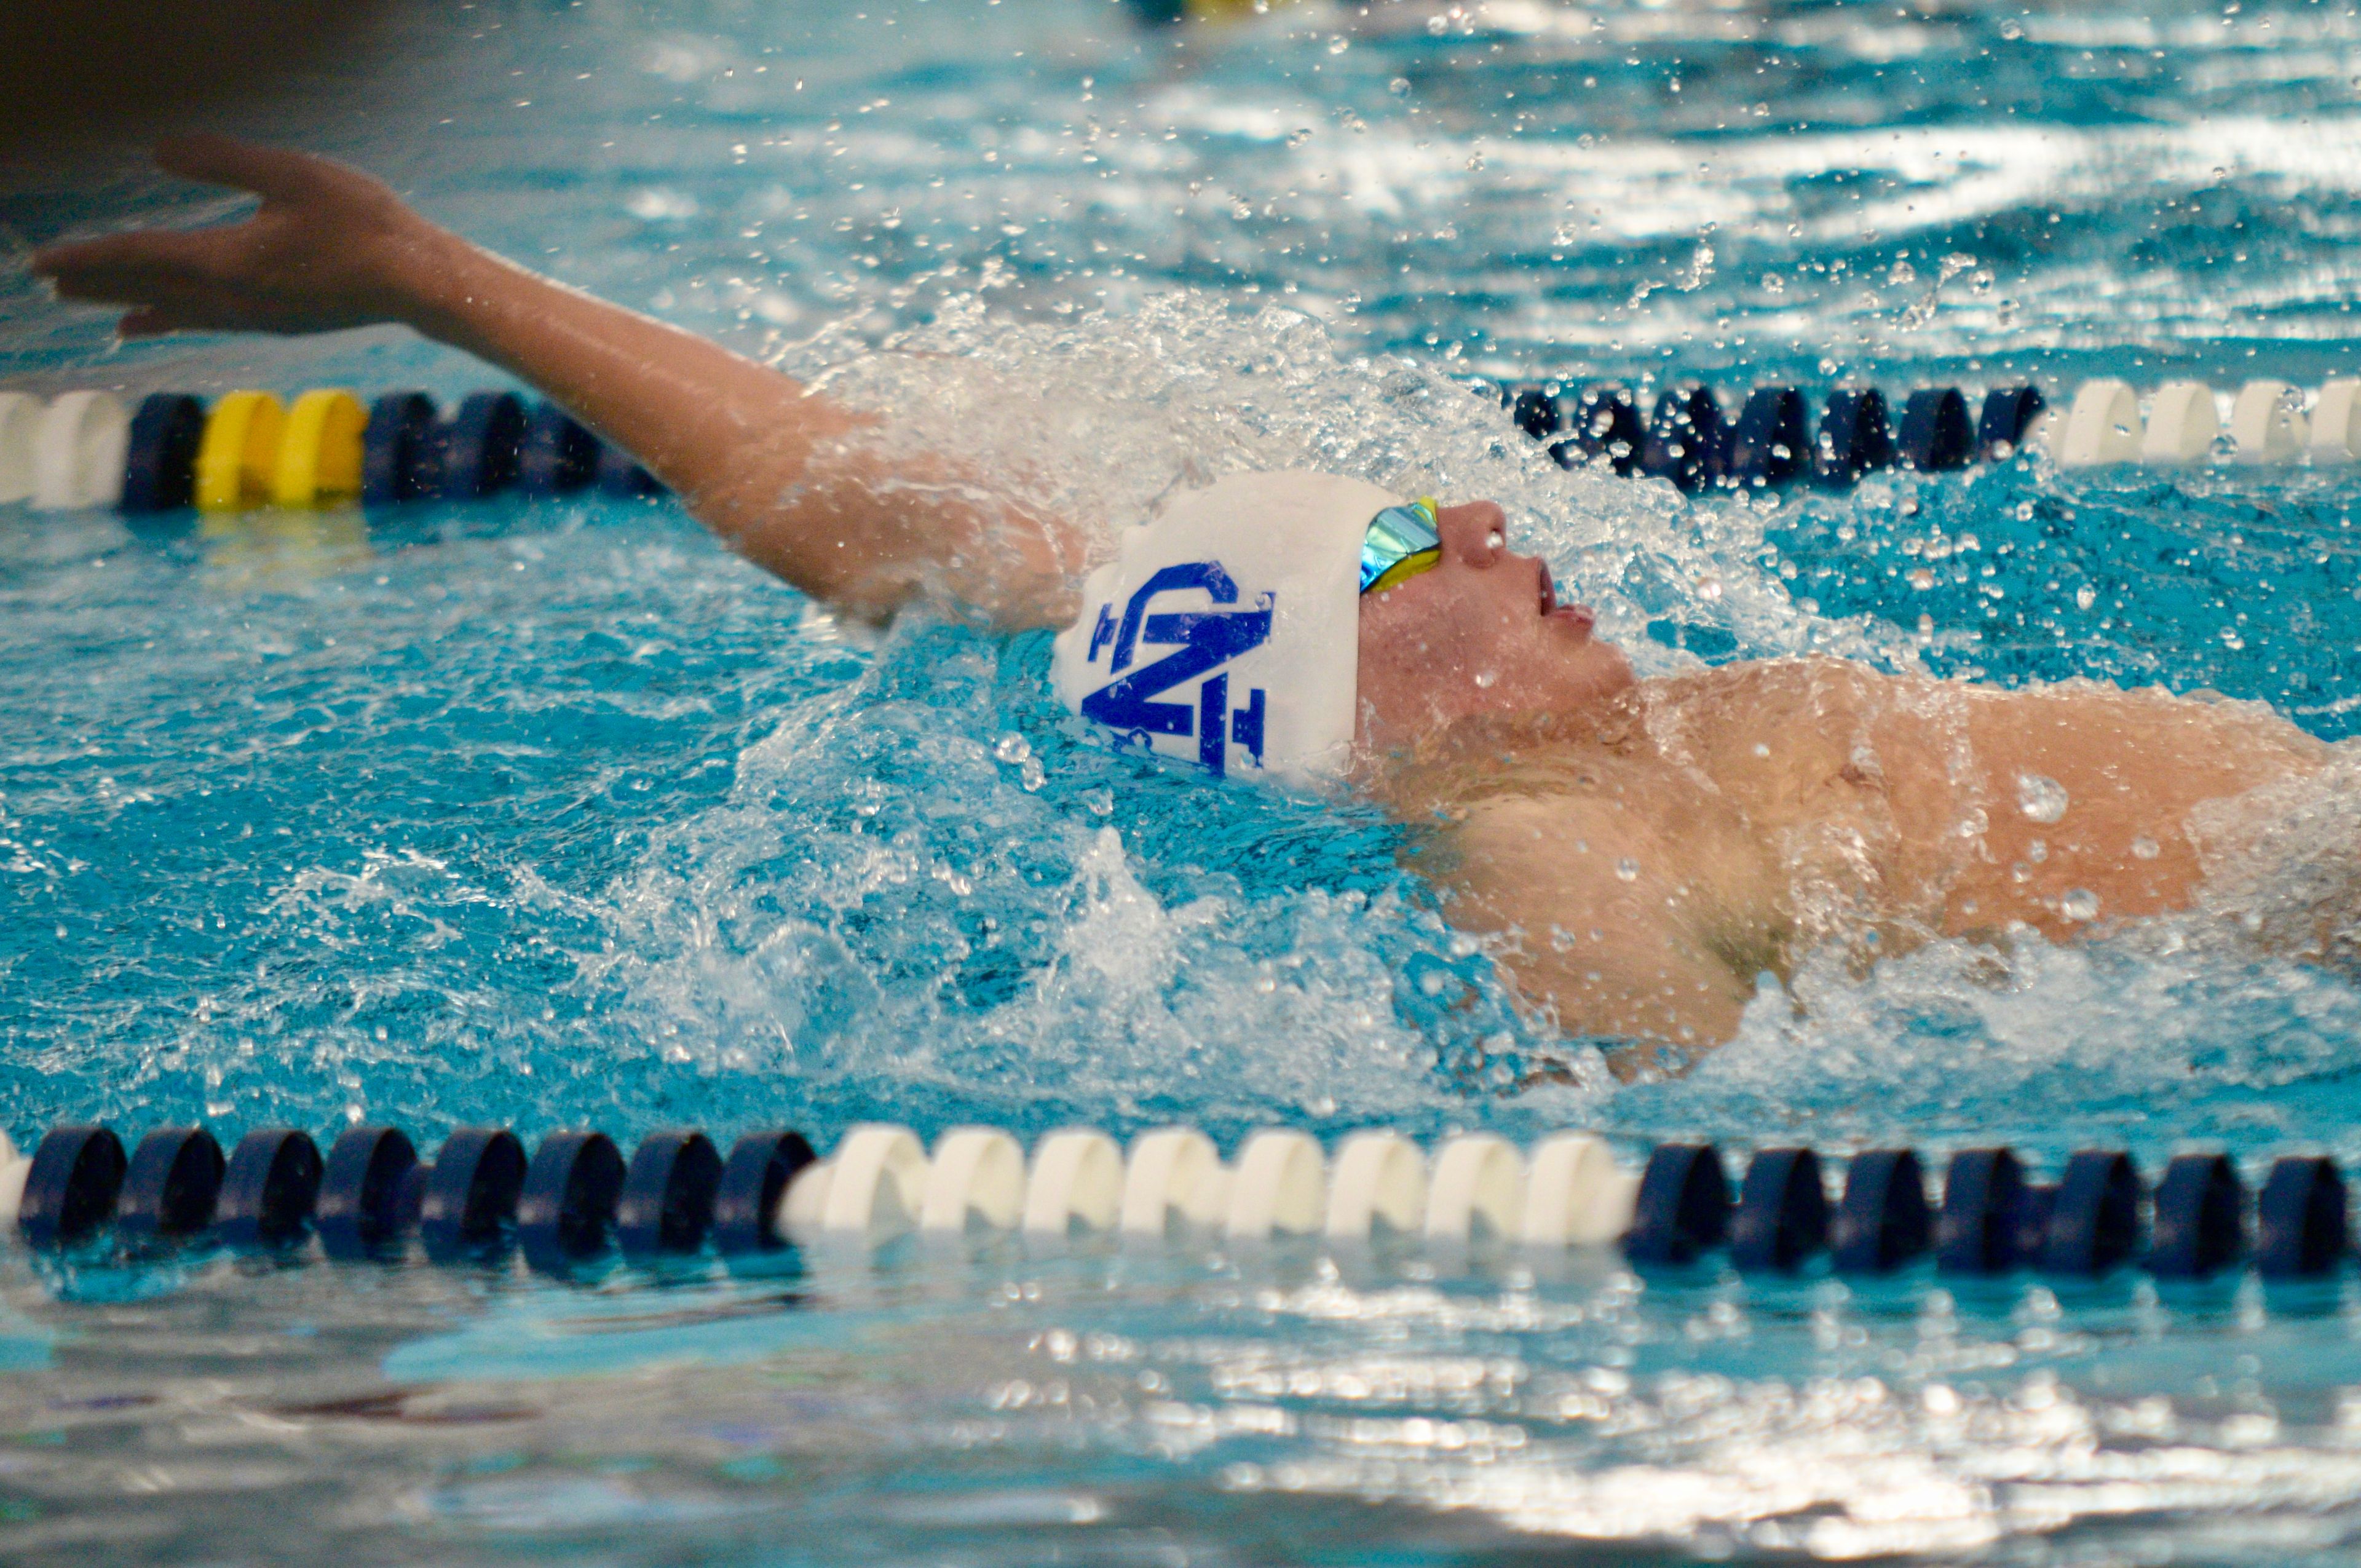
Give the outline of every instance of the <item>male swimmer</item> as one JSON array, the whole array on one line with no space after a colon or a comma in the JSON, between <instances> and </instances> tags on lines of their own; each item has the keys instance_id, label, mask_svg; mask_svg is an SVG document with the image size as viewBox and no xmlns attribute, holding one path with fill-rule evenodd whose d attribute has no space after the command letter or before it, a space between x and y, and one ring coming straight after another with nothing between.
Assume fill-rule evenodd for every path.
<instances>
[{"instance_id":1,"label":"male swimmer","mask_svg":"<svg viewBox=\"0 0 2361 1568\"><path fill-rule=\"evenodd\" d=\"M2330 765L2331 749L2259 707L2074 683L2018 692L1877 671L1838 659L1773 659L1641 683L1582 608L1559 603L1543 561L1509 551L1499 507L1398 498L1357 478L1305 473L1232 475L1118 531L1113 554L951 459L895 455L874 420L702 339L538 278L424 221L375 179L320 159L202 137L161 149L168 170L259 194L260 211L236 225L54 246L33 259L63 297L126 306L125 335L242 328L290 334L396 321L517 374L642 460L724 541L818 601L875 622L924 600L1005 629L1056 628L1056 689L1082 715L1210 773L1348 781L1426 833L1418 857L1463 928L1507 935L1500 960L1527 1000L1572 1034L1697 1048L1730 1039L1765 971L1784 979L1813 949L1833 946L1862 963L1939 936L2001 941L2025 930L2059 940L2101 925L2205 905L2209 874L2270 834L2286 787ZM2279 946L2325 958L2336 940L2318 917L2272 927Z\"/></svg>"}]
</instances>

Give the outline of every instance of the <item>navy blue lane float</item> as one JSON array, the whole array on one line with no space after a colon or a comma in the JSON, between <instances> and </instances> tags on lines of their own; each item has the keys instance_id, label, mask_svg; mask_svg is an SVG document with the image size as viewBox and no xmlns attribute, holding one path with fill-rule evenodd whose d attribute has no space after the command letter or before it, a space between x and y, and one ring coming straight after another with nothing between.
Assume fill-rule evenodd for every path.
<instances>
[{"instance_id":1,"label":"navy blue lane float","mask_svg":"<svg viewBox=\"0 0 2361 1568\"><path fill-rule=\"evenodd\" d=\"M801 1134L778 1128L742 1135L725 1158L705 1132L688 1127L651 1132L627 1160L612 1138L593 1129L553 1132L532 1152L504 1127L456 1129L427 1162L400 1128L369 1124L345 1129L324 1156L303 1130L276 1126L247 1132L228 1154L204 1127L171 1126L148 1134L131 1154L106 1126L68 1124L50 1130L27 1161L16 1223L28 1245L49 1250L85 1245L109 1227L134 1250L195 1241L285 1253L316 1240L334 1259L399 1257L414 1242L434 1262L494 1261L514 1247L531 1266L559 1274L614 1252L635 1260L711 1250L726 1256L779 1249L788 1187L819 1160ZM2122 1151L2080 1150L2046 1183L2007 1147L1962 1148L1948 1159L1938 1204L1929 1202L1927 1171L1914 1150L1886 1147L1852 1154L1834 1201L1823 1161L1805 1146L1759 1150L1734 1186L1721 1151L1706 1142L1659 1145L1631 1187L1620 1247L1637 1268L1692 1267L1719 1251L1741 1274L1780 1275L1821 1267L1844 1277L1888 1274L1930 1254L1940 1275L2097 1277L2136 1262L2161 1279L2201 1280L2248 1266L2268 1279L2328 1275L2350 1251L2346 1183L2333 1161L2314 1155L2279 1157L2252 1198L2235 1165L2222 1153L2184 1153L2171 1159L2152 1191ZM1056 1230L1092 1139L1113 1158L1113 1143L1092 1132L1049 1138L1033 1179L1061 1194L1049 1219ZM1006 1135L971 1128L944 1143L997 1141L1020 1158ZM869 1128L846 1146L890 1133L921 1158L906 1130ZM1069 1140L1064 1175L1047 1174L1058 1139ZM1495 1223L1495 1237L1537 1242L1539 1233ZM932 1214L941 1173L917 1179Z\"/></svg>"},{"instance_id":2,"label":"navy blue lane float","mask_svg":"<svg viewBox=\"0 0 2361 1568\"><path fill-rule=\"evenodd\" d=\"M117 1228L127 1238L173 1238L202 1231L213 1223L226 1167L219 1143L203 1127L159 1128L146 1136L130 1157L115 1218Z\"/></svg>"},{"instance_id":3,"label":"navy blue lane float","mask_svg":"<svg viewBox=\"0 0 2361 1568\"><path fill-rule=\"evenodd\" d=\"M780 1131L749 1134L738 1142L719 1176L713 1198L710 1234L713 1245L725 1254L767 1251L782 1246L773 1223L786 1190L796 1176L818 1160L813 1148L799 1132Z\"/></svg>"},{"instance_id":4,"label":"navy blue lane float","mask_svg":"<svg viewBox=\"0 0 2361 1568\"><path fill-rule=\"evenodd\" d=\"M193 484L195 465L205 425L205 411L201 400L187 394L158 393L144 399L136 411L130 424L119 510L136 515L185 510L194 505Z\"/></svg>"},{"instance_id":5,"label":"navy blue lane float","mask_svg":"<svg viewBox=\"0 0 2361 1568\"><path fill-rule=\"evenodd\" d=\"M1775 488L1807 480L1832 489L1849 488L1872 471L1899 466L1924 472L1949 471L2012 457L2046 402L2037 387L2020 386L1990 389L1974 413L1960 389L1944 387L1915 389L1904 398L1897 429L1885 395L1877 388L1840 387L1827 392L1815 423L1806 391L1794 386L1758 386L1742 397L1733 420L1713 387L1686 382L1662 392L1643 421L1635 394L1620 384L1543 383L1502 386L1500 399L1521 432L1545 445L1563 467L1599 466L1616 474L1665 478L1686 492Z\"/></svg>"},{"instance_id":6,"label":"navy blue lane float","mask_svg":"<svg viewBox=\"0 0 2361 1568\"><path fill-rule=\"evenodd\" d=\"M419 1165L414 1145L401 1130L384 1126L358 1126L348 1129L335 1141L325 1163L313 1219L324 1253L337 1258L363 1258L399 1238L402 1231L402 1201L406 1188Z\"/></svg>"},{"instance_id":7,"label":"navy blue lane float","mask_svg":"<svg viewBox=\"0 0 2361 1568\"><path fill-rule=\"evenodd\" d=\"M634 1155L623 1180L617 1205L616 1237L623 1252L631 1256L692 1251L701 1246L713 1223L717 1193L724 1165L709 1138L694 1129L659 1132L643 1140Z\"/></svg>"}]
</instances>

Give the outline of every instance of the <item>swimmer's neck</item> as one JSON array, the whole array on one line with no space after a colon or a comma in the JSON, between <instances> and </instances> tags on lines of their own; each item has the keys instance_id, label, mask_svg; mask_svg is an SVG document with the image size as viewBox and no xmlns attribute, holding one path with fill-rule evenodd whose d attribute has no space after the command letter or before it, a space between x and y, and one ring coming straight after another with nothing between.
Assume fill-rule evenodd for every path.
<instances>
[{"instance_id":1,"label":"swimmer's neck","mask_svg":"<svg viewBox=\"0 0 2361 1568\"><path fill-rule=\"evenodd\" d=\"M1646 721L1650 707L1675 681L1661 678L1639 681L1576 707L1509 708L1437 715L1415 729L1364 724L1350 781L1397 816L1422 816L1480 773L1507 767L1542 751L1561 759L1587 752L1631 762L1654 753Z\"/></svg>"}]
</instances>

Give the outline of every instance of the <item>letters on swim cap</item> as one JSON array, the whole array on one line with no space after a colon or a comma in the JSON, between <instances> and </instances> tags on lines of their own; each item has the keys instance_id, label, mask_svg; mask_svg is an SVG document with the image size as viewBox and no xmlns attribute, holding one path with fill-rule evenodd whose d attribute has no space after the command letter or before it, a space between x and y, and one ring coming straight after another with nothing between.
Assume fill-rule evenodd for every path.
<instances>
[{"instance_id":1,"label":"letters on swim cap","mask_svg":"<svg viewBox=\"0 0 2361 1568\"><path fill-rule=\"evenodd\" d=\"M1340 776L1348 763L1356 725L1360 548L1371 517L1400 499L1365 481L1308 471L1237 475L1177 498L1154 520L1124 531L1115 560L1093 573L1085 585L1082 617L1056 639L1052 684L1064 705L1127 742L1198 763L1214 776L1261 772L1312 779Z\"/></svg>"}]
</instances>

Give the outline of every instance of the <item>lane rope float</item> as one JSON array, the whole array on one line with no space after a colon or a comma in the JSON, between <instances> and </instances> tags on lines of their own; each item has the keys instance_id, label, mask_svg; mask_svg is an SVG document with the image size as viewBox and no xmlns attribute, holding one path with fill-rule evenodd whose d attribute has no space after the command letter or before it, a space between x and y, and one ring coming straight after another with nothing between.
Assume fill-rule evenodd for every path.
<instances>
[{"instance_id":1,"label":"lane rope float","mask_svg":"<svg viewBox=\"0 0 2361 1568\"><path fill-rule=\"evenodd\" d=\"M53 511L114 507L121 495L128 444L130 416L118 399L104 391L69 391L54 399L42 412L33 434L31 503L36 510Z\"/></svg>"},{"instance_id":2,"label":"lane rope float","mask_svg":"<svg viewBox=\"0 0 2361 1568\"><path fill-rule=\"evenodd\" d=\"M33 494L35 434L46 404L39 399L24 393L0 392L0 505L27 500Z\"/></svg>"},{"instance_id":3,"label":"lane rope float","mask_svg":"<svg viewBox=\"0 0 2361 1568\"><path fill-rule=\"evenodd\" d=\"M309 507L357 499L362 489L363 438L368 416L353 392L341 389L311 389L301 394L287 412L273 468L271 499L280 507Z\"/></svg>"},{"instance_id":4,"label":"lane rope float","mask_svg":"<svg viewBox=\"0 0 2361 1568\"><path fill-rule=\"evenodd\" d=\"M269 498L285 411L278 397L263 390L238 390L225 395L212 407L197 455L192 486L195 506L202 511L230 511L264 504Z\"/></svg>"},{"instance_id":5,"label":"lane rope float","mask_svg":"<svg viewBox=\"0 0 2361 1568\"><path fill-rule=\"evenodd\" d=\"M187 394L156 393L143 399L129 425L119 509L129 514L170 512L193 506L194 470L207 420L202 400Z\"/></svg>"}]
</instances>

